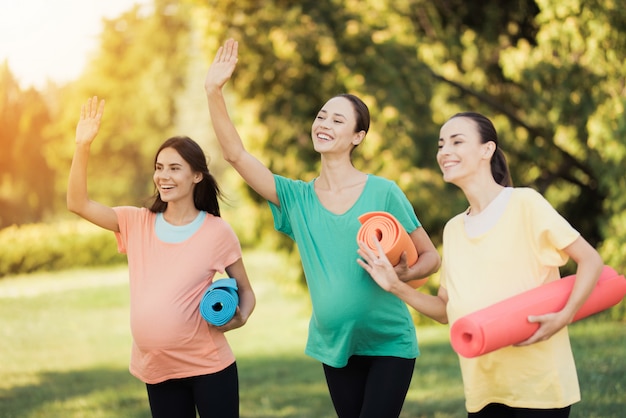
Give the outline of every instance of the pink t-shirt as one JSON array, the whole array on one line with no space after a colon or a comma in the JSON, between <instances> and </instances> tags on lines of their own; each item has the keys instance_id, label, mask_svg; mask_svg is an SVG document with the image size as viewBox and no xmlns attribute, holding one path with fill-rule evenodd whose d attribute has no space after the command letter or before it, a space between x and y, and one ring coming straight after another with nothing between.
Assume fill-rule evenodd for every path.
<instances>
[{"instance_id":1,"label":"pink t-shirt","mask_svg":"<svg viewBox=\"0 0 626 418\"><path fill-rule=\"evenodd\" d=\"M130 319L133 341L130 364L130 373L145 383L158 383L166 380L214 373L224 369L235 361L234 355L223 333L210 328L199 312L199 305L204 292L210 285L216 272L223 273L226 267L241 258L241 247L233 230L222 218L208 214L199 230L186 240L179 243L162 242L155 234L156 215L145 208L129 207L115 207L120 230L116 235L119 252L127 254L130 280Z\"/></svg>"}]
</instances>

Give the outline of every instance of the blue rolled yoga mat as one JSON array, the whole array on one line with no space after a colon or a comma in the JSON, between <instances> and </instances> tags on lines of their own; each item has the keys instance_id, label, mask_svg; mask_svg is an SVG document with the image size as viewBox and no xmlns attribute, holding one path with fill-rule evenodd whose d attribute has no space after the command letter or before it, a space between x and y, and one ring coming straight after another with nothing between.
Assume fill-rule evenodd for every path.
<instances>
[{"instance_id":1,"label":"blue rolled yoga mat","mask_svg":"<svg viewBox=\"0 0 626 418\"><path fill-rule=\"evenodd\" d=\"M206 321L216 326L220 326L225 324L231 320L235 313L239 300L237 289L237 281L233 278L227 278L215 281L207 290L203 296L199 308L201 314Z\"/></svg>"}]
</instances>

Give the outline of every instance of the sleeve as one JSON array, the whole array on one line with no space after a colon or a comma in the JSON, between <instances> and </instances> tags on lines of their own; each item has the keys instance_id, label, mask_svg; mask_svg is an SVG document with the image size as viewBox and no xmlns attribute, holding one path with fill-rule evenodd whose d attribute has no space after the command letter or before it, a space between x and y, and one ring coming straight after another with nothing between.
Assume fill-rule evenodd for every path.
<instances>
[{"instance_id":1,"label":"sleeve","mask_svg":"<svg viewBox=\"0 0 626 418\"><path fill-rule=\"evenodd\" d=\"M128 247L128 240L130 225L130 218L135 215L136 216L140 211L140 209L136 207L126 206L121 206L119 207L114 207L113 209L117 215L120 231L115 233L116 240L117 242L118 252L122 254L126 254Z\"/></svg>"},{"instance_id":2,"label":"sleeve","mask_svg":"<svg viewBox=\"0 0 626 418\"><path fill-rule=\"evenodd\" d=\"M389 181L389 188L386 205L388 212L394 215L403 226L408 233L412 233L416 229L422 226L415 213L415 211L412 205L404 193L396 183L392 181Z\"/></svg>"},{"instance_id":3,"label":"sleeve","mask_svg":"<svg viewBox=\"0 0 626 418\"><path fill-rule=\"evenodd\" d=\"M532 189L527 189L527 214L531 230L531 234L534 248L542 263L546 265L557 266L562 266L567 262L568 258L567 254L562 250L574 242L581 234L572 227L568 221L556 211L548 201L539 193Z\"/></svg>"},{"instance_id":4,"label":"sleeve","mask_svg":"<svg viewBox=\"0 0 626 418\"><path fill-rule=\"evenodd\" d=\"M274 175L276 190L280 206L268 201L269 206L271 210L274 222L274 228L278 231L283 233L294 239L293 232L288 212L293 193L292 188L290 187L293 181L279 175Z\"/></svg>"},{"instance_id":5,"label":"sleeve","mask_svg":"<svg viewBox=\"0 0 626 418\"><path fill-rule=\"evenodd\" d=\"M231 226L227 222L220 218L219 218L222 222L222 227L223 240L222 253L218 258L223 261L223 267L222 265L219 270L222 274L226 267L234 263L242 257L242 251L239 239Z\"/></svg>"},{"instance_id":6,"label":"sleeve","mask_svg":"<svg viewBox=\"0 0 626 418\"><path fill-rule=\"evenodd\" d=\"M440 286L447 289L447 270L448 272L447 263L449 262L448 257L446 253L447 248L448 248L445 244L449 239L451 227L451 223L452 223L456 217L449 221L444 225L442 237L442 241L443 245L442 250L442 261L441 266L439 271L440 275Z\"/></svg>"}]
</instances>

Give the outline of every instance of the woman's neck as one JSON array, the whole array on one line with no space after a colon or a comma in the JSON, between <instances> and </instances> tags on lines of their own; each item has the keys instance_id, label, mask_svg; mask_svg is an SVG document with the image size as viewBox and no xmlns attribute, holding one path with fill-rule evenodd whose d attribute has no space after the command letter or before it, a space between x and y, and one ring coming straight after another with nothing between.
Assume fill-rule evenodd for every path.
<instances>
[{"instance_id":1,"label":"woman's neck","mask_svg":"<svg viewBox=\"0 0 626 418\"><path fill-rule=\"evenodd\" d=\"M489 181L482 183L474 183L471 185L462 188L470 206L467 214L476 215L482 212L500 193L505 188L494 181Z\"/></svg>"},{"instance_id":2,"label":"woman's neck","mask_svg":"<svg viewBox=\"0 0 626 418\"><path fill-rule=\"evenodd\" d=\"M332 191L340 191L345 188L352 187L356 184L364 182L367 176L367 175L354 167L350 161L344 159L340 160L336 159L322 158L322 164L319 176L316 181L316 187L319 188Z\"/></svg>"},{"instance_id":3,"label":"woman's neck","mask_svg":"<svg viewBox=\"0 0 626 418\"><path fill-rule=\"evenodd\" d=\"M188 224L194 221L198 215L200 211L193 205L186 204L182 205L174 202L169 202L167 208L163 214L164 218L169 224L179 226Z\"/></svg>"}]
</instances>

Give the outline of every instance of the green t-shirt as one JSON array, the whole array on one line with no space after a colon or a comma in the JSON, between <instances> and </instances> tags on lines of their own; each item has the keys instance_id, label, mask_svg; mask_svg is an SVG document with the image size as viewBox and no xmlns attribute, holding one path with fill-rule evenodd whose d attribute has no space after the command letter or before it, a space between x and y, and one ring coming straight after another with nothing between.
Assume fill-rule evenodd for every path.
<instances>
[{"instance_id":1,"label":"green t-shirt","mask_svg":"<svg viewBox=\"0 0 626 418\"><path fill-rule=\"evenodd\" d=\"M385 211L394 215L409 233L421 226L410 203L404 194L394 182L380 177L369 175L361 196L349 210L340 215L328 211L320 202L314 190L314 181L305 182L274 175L280 207L270 203L276 229L292 238L297 243L312 302L312 316L310 320L306 354L330 366L343 368L351 355L392 356L403 358L416 358L419 354L413 321L405 303L393 295L381 289L356 261L358 257L356 236L361 224L358 219L360 215L373 211Z\"/></svg>"}]
</instances>

